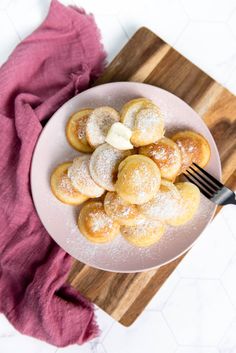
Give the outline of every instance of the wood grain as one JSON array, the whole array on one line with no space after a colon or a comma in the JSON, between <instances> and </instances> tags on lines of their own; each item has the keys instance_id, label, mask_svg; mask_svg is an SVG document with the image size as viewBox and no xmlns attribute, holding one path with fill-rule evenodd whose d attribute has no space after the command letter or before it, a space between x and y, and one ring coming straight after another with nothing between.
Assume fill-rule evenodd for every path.
<instances>
[{"instance_id":1,"label":"wood grain","mask_svg":"<svg viewBox=\"0 0 236 353\"><path fill-rule=\"evenodd\" d=\"M236 97L162 40L146 28L141 28L134 35L108 67L103 74L95 83L96 85L114 81L134 81L148 83L170 91L181 98L196 110L205 121L214 137L219 150L222 163L222 180L236 189ZM114 318L126 326L131 325L183 258L185 255L158 269L141 273L124 274L118 273L112 273L95 269L76 261L74 263L68 279L72 286L76 288L86 297L99 306Z\"/></svg>"}]
</instances>

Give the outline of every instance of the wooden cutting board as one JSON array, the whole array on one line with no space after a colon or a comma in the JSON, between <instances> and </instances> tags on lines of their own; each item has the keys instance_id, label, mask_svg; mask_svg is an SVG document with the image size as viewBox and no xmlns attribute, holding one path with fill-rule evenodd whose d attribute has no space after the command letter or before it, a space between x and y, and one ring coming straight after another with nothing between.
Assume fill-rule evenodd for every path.
<instances>
[{"instance_id":1,"label":"wooden cutting board","mask_svg":"<svg viewBox=\"0 0 236 353\"><path fill-rule=\"evenodd\" d=\"M95 85L117 81L130 81L143 82L160 87L175 94L189 104L204 120L210 129L218 147L222 163L223 175L223 182L228 182L232 187L236 187L236 97L153 33L146 28L140 28L111 63L100 78L96 81ZM85 296L125 326L132 324L183 258L184 255L174 261L160 268L142 273L123 274L119 273L112 273L96 269L75 261L69 276L68 281Z\"/></svg>"}]
</instances>

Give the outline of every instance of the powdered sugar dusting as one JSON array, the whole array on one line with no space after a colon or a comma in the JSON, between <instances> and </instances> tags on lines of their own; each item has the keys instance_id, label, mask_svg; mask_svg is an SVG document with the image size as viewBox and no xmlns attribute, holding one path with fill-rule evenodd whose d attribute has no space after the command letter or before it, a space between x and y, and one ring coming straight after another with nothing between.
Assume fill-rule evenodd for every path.
<instances>
[{"instance_id":1,"label":"powdered sugar dusting","mask_svg":"<svg viewBox=\"0 0 236 353\"><path fill-rule=\"evenodd\" d=\"M152 200L141 206L140 206L142 211L146 216L151 218L160 220L164 222L177 217L182 211L183 205L182 200L180 195L178 195L178 191L174 192L172 190L165 187L161 186L160 190L158 191L156 195Z\"/></svg>"},{"instance_id":2,"label":"powdered sugar dusting","mask_svg":"<svg viewBox=\"0 0 236 353\"><path fill-rule=\"evenodd\" d=\"M171 154L169 149L161 146L158 148L154 148L150 150L150 157L152 157L156 160L164 162L168 161L168 164L173 164L179 159L179 155L177 151L175 149L171 149Z\"/></svg>"},{"instance_id":3,"label":"powdered sugar dusting","mask_svg":"<svg viewBox=\"0 0 236 353\"><path fill-rule=\"evenodd\" d=\"M86 116L83 116L79 119L78 124L78 128L77 135L79 140L84 140L86 137L86 127L88 119L88 115L84 115Z\"/></svg>"},{"instance_id":4,"label":"powdered sugar dusting","mask_svg":"<svg viewBox=\"0 0 236 353\"><path fill-rule=\"evenodd\" d=\"M122 227L124 232L138 239L139 238L143 238L144 234L148 235L146 236L148 237L150 232L152 232L159 229L161 227L163 227L163 225L159 220L155 220L145 219L143 218L133 226L127 226Z\"/></svg>"},{"instance_id":5,"label":"powdered sugar dusting","mask_svg":"<svg viewBox=\"0 0 236 353\"><path fill-rule=\"evenodd\" d=\"M145 109L141 109L137 114L135 119L134 128L134 133L139 136L134 135L134 139L135 138L139 137L140 143L151 143L156 141L162 137L164 133L164 124L163 119L156 109L151 108L147 108Z\"/></svg>"},{"instance_id":6,"label":"powdered sugar dusting","mask_svg":"<svg viewBox=\"0 0 236 353\"><path fill-rule=\"evenodd\" d=\"M135 128L137 128L141 130L141 131L145 133L147 129L148 130L151 129L157 124L163 124L163 119L157 114L156 110L150 108L148 109L141 109L138 113L135 120Z\"/></svg>"},{"instance_id":7,"label":"powdered sugar dusting","mask_svg":"<svg viewBox=\"0 0 236 353\"><path fill-rule=\"evenodd\" d=\"M152 172L152 170L148 164L141 161L139 165L139 168L135 168L130 176L131 185L133 185L133 189L141 195L142 191L146 195L146 191L155 190L157 189L157 185L159 184L159 178L157 178L157 175Z\"/></svg>"},{"instance_id":8,"label":"powdered sugar dusting","mask_svg":"<svg viewBox=\"0 0 236 353\"><path fill-rule=\"evenodd\" d=\"M131 152L118 150L106 143L97 148L92 155L91 158L89 167L91 175L97 184L110 191L114 191L114 186L119 163Z\"/></svg>"},{"instance_id":9,"label":"powdered sugar dusting","mask_svg":"<svg viewBox=\"0 0 236 353\"><path fill-rule=\"evenodd\" d=\"M60 191L65 192L70 195L73 195L75 191L75 190L72 184L70 179L69 179L67 175L63 175L60 180L57 186Z\"/></svg>"},{"instance_id":10,"label":"powdered sugar dusting","mask_svg":"<svg viewBox=\"0 0 236 353\"><path fill-rule=\"evenodd\" d=\"M104 200L104 205L105 211L108 215L114 219L122 221L123 220L124 221L128 219L133 219L137 217L138 213L137 206L135 205L130 204L125 201L115 192L108 192Z\"/></svg>"},{"instance_id":11,"label":"powdered sugar dusting","mask_svg":"<svg viewBox=\"0 0 236 353\"><path fill-rule=\"evenodd\" d=\"M85 156L81 157L75 158L72 164L68 169L68 176L71 181L73 186L79 191L83 194L92 197L98 197L102 195L104 191L104 189L103 189L96 184L93 180L90 175L89 169L89 165L90 157L88 156Z\"/></svg>"},{"instance_id":12,"label":"powdered sugar dusting","mask_svg":"<svg viewBox=\"0 0 236 353\"><path fill-rule=\"evenodd\" d=\"M119 115L113 108L109 107L99 107L101 108L97 108L91 113L87 122L86 131L87 137L90 143L91 144L96 147L104 143L108 132L113 123L119 121Z\"/></svg>"},{"instance_id":13,"label":"powdered sugar dusting","mask_svg":"<svg viewBox=\"0 0 236 353\"><path fill-rule=\"evenodd\" d=\"M162 258L164 254L173 254L174 255L176 247L180 249L182 242L192 238L192 234L199 229L199 219L208 219L208 210L211 205L210 201L202 196L201 199L201 207L190 222L180 227L174 227L168 226L165 233L157 243L147 248L136 247L130 244L119 234L112 242L105 244L93 244L81 235L76 224L76 217L67 217L66 226L67 230L66 243L70 253L76 257L76 254L80 254L80 260L93 266L95 259L98 266L109 269L112 263L114 270L137 270L137 260L141 268L146 268L148 262L151 266L155 266L157 259ZM59 210L57 208L57 215L61 208L65 210L65 206L58 203ZM139 224L143 224L143 220L139 220ZM175 247L171 246L174 240L175 244ZM77 214L79 211L78 207Z\"/></svg>"},{"instance_id":14,"label":"powdered sugar dusting","mask_svg":"<svg viewBox=\"0 0 236 353\"><path fill-rule=\"evenodd\" d=\"M199 153L199 147L196 142L192 139L188 138L190 139L182 140L184 141L180 140L177 139L176 143L180 150L182 159L182 169L184 169L191 165L194 160L197 164L197 159L196 159Z\"/></svg>"},{"instance_id":15,"label":"powdered sugar dusting","mask_svg":"<svg viewBox=\"0 0 236 353\"><path fill-rule=\"evenodd\" d=\"M112 229L113 225L113 222L109 216L108 216L103 212L95 212L90 214L91 230L94 232L101 231L106 232L107 229Z\"/></svg>"},{"instance_id":16,"label":"powdered sugar dusting","mask_svg":"<svg viewBox=\"0 0 236 353\"><path fill-rule=\"evenodd\" d=\"M143 102L139 102L130 107L129 108L125 116L124 124L129 128L132 130L134 128L136 115L139 110L141 109L144 104Z\"/></svg>"}]
</instances>

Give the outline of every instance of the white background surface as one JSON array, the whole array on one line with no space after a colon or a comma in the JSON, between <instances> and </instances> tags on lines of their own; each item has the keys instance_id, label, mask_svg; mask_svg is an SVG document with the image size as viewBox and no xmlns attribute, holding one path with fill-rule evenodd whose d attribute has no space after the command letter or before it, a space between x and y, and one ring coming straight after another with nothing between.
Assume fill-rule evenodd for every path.
<instances>
[{"instance_id":1,"label":"white background surface","mask_svg":"<svg viewBox=\"0 0 236 353\"><path fill-rule=\"evenodd\" d=\"M122 353L236 353L236 207L226 206L201 236L198 242L154 298L140 317L130 328L124 328L99 309L97 309L98 321L103 332L101 337L81 347L77 345L59 349L37 340L20 334L0 314L0 353ZM136 30L143 25L147 26L196 64L236 94L236 0L141 0L137 1L79 0L62 0L66 4L76 4L94 13L97 23L101 30L104 44L110 61ZM19 42L41 23L47 13L50 0L0 0L0 64L6 60L9 54Z\"/></svg>"}]
</instances>

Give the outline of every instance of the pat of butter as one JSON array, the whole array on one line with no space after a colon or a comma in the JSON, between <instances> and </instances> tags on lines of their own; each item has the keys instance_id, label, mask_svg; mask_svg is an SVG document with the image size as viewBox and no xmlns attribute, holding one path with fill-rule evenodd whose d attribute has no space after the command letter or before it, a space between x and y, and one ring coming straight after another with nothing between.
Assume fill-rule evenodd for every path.
<instances>
[{"instance_id":1,"label":"pat of butter","mask_svg":"<svg viewBox=\"0 0 236 353\"><path fill-rule=\"evenodd\" d=\"M126 126L119 122L115 122L110 128L107 134L105 141L111 145L112 146L120 150L126 150L133 149L133 145L131 144L130 139L132 135L132 131Z\"/></svg>"}]
</instances>

